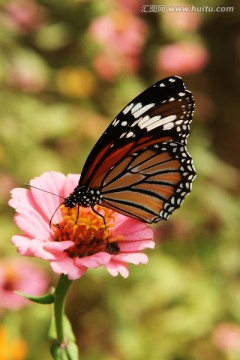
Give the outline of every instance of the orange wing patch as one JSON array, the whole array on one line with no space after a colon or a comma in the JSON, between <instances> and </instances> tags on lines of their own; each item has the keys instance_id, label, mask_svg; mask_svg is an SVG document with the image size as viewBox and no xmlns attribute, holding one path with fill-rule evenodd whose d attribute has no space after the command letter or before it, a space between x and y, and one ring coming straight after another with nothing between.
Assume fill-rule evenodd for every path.
<instances>
[{"instance_id":1,"label":"orange wing patch","mask_svg":"<svg viewBox=\"0 0 240 360\"><path fill-rule=\"evenodd\" d=\"M118 149L110 154L105 160L100 163L99 163L102 157L102 155L97 156L95 161L91 168L94 169L95 167L96 166L97 169L95 173L94 174L94 179L92 183L91 184L91 188L98 188L101 186L102 176L103 174L108 173L106 172L120 160L118 159L123 159L132 147L134 145L130 143ZM96 165L97 164L102 166L97 166ZM125 165L126 167L126 163L125 161Z\"/></svg>"},{"instance_id":2,"label":"orange wing patch","mask_svg":"<svg viewBox=\"0 0 240 360\"><path fill-rule=\"evenodd\" d=\"M138 155L132 155L123 160L109 172L104 182L102 190L103 199L101 200L101 204L125 215L134 214L136 218L143 219L150 223L157 219L159 221L161 211L166 203L170 201L182 179L180 170L181 164L179 160L173 158L171 153L166 151L163 153L156 153L154 148L146 150Z\"/></svg>"},{"instance_id":3,"label":"orange wing patch","mask_svg":"<svg viewBox=\"0 0 240 360\"><path fill-rule=\"evenodd\" d=\"M146 195L140 198L138 193L133 193L129 192L125 198L122 193L114 199L112 198L104 198L104 200L101 200L101 205L112 209L124 215L142 219L150 223L154 219L159 217L159 209L163 207L165 201ZM144 205L142 205L142 201L146 201ZM133 214L133 206L134 208L134 217Z\"/></svg>"}]
</instances>

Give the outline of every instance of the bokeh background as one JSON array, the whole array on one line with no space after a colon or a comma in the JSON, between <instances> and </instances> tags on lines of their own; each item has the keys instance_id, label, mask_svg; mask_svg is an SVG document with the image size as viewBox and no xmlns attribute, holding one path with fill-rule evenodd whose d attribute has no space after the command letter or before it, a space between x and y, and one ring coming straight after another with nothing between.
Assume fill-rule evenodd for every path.
<instances>
[{"instance_id":1,"label":"bokeh background","mask_svg":"<svg viewBox=\"0 0 240 360\"><path fill-rule=\"evenodd\" d=\"M113 278L103 269L88 271L84 277L73 284L67 300L67 313L73 325L80 351L80 358L86 360L235 360L240 359L240 196L239 110L240 82L240 2L215 0L189 2L182 0L167 2L160 0L147 1L137 0L0 0L0 9L0 248L0 360L31 360L50 359L48 337L51 307L33 304L11 294L14 289L35 293L43 293L57 281L46 262L19 256L11 243L11 236L19 231L13 223L14 211L8 207L9 191L46 171L53 170L69 173L80 173L89 151L109 123L132 98L159 79L173 74L182 76L187 86L193 93L196 100L196 109L188 144L198 174L193 184L193 190L180 209L166 222L160 222L155 228L156 250L148 251L149 264L131 268L129 279ZM170 12L169 5L182 7ZM183 7L193 5L190 11Z\"/></svg>"}]
</instances>

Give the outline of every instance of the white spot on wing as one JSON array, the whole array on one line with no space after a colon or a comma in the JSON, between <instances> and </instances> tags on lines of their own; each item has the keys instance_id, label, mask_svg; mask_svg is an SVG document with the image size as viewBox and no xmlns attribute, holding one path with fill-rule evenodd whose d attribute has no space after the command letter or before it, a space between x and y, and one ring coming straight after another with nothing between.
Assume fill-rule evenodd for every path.
<instances>
[{"instance_id":1,"label":"white spot on wing","mask_svg":"<svg viewBox=\"0 0 240 360\"><path fill-rule=\"evenodd\" d=\"M120 120L116 118L116 120L115 118L112 124L114 127L117 126L120 121Z\"/></svg>"},{"instance_id":2,"label":"white spot on wing","mask_svg":"<svg viewBox=\"0 0 240 360\"><path fill-rule=\"evenodd\" d=\"M159 122L159 126L169 123L174 121L177 117L176 115L171 115L166 117L165 117L160 120Z\"/></svg>"},{"instance_id":3,"label":"white spot on wing","mask_svg":"<svg viewBox=\"0 0 240 360\"><path fill-rule=\"evenodd\" d=\"M154 106L155 106L155 103L152 103L145 105L143 108L141 103L139 103L134 106L134 107L131 111L131 112L135 118L137 118L143 114L147 111ZM141 105L140 107L136 105Z\"/></svg>"},{"instance_id":4,"label":"white spot on wing","mask_svg":"<svg viewBox=\"0 0 240 360\"><path fill-rule=\"evenodd\" d=\"M129 103L131 104L127 105L123 111L123 115L124 113L125 115L131 110L134 105L134 103Z\"/></svg>"},{"instance_id":5,"label":"white spot on wing","mask_svg":"<svg viewBox=\"0 0 240 360\"><path fill-rule=\"evenodd\" d=\"M134 105L134 106L131 110L131 112L132 114L138 110L142 108L142 103L137 103L132 105Z\"/></svg>"},{"instance_id":6,"label":"white spot on wing","mask_svg":"<svg viewBox=\"0 0 240 360\"><path fill-rule=\"evenodd\" d=\"M142 128L143 128L147 127L147 123L150 119L150 116L147 115L143 117L137 122L139 127Z\"/></svg>"},{"instance_id":7,"label":"white spot on wing","mask_svg":"<svg viewBox=\"0 0 240 360\"><path fill-rule=\"evenodd\" d=\"M165 130L169 130L173 128L174 127L174 123L172 122L170 122L166 124L163 126L164 131Z\"/></svg>"},{"instance_id":8,"label":"white spot on wing","mask_svg":"<svg viewBox=\"0 0 240 360\"><path fill-rule=\"evenodd\" d=\"M160 126L163 126L163 129L166 130L170 129L175 126L173 121L178 117L175 115L171 115L161 119L161 116L159 115L151 118L148 116L143 117L139 122L138 124L141 129L146 128L147 128L147 131L150 131Z\"/></svg>"},{"instance_id":9,"label":"white spot on wing","mask_svg":"<svg viewBox=\"0 0 240 360\"><path fill-rule=\"evenodd\" d=\"M149 116L145 116L141 121L141 124L139 121L139 127L143 129L143 128L147 128L148 132L149 131L159 126L158 123L160 120L160 116L155 116L151 118Z\"/></svg>"},{"instance_id":10,"label":"white spot on wing","mask_svg":"<svg viewBox=\"0 0 240 360\"><path fill-rule=\"evenodd\" d=\"M126 132L125 132L121 134L120 137L120 138L124 138L126 134Z\"/></svg>"},{"instance_id":11,"label":"white spot on wing","mask_svg":"<svg viewBox=\"0 0 240 360\"><path fill-rule=\"evenodd\" d=\"M126 138L134 137L135 136L133 132L131 131L127 133Z\"/></svg>"}]
</instances>

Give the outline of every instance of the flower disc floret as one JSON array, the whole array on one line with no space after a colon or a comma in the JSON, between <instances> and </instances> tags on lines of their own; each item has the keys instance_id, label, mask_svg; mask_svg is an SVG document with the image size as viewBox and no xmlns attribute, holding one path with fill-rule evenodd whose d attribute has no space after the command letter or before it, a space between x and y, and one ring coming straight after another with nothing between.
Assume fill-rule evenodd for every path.
<instances>
[{"instance_id":1,"label":"flower disc floret","mask_svg":"<svg viewBox=\"0 0 240 360\"><path fill-rule=\"evenodd\" d=\"M98 206L95 206L94 211L90 208L84 208L76 205L74 208L68 208L61 204L61 211L64 219L59 223L53 225L54 235L54 240L58 242L71 240L74 244L64 251L72 258L77 257L81 258L87 256L89 256L101 252L107 252L111 254L117 254L121 251L118 246L117 239L122 241L124 237L120 235L116 238L113 239L111 230L114 226L115 220L114 213L112 210Z\"/></svg>"}]
</instances>

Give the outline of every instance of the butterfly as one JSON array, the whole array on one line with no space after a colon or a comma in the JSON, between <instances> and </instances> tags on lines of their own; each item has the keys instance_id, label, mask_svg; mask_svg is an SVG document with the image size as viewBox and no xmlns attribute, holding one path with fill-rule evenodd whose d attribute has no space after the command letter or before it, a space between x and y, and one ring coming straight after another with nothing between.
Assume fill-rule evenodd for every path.
<instances>
[{"instance_id":1,"label":"butterfly","mask_svg":"<svg viewBox=\"0 0 240 360\"><path fill-rule=\"evenodd\" d=\"M192 182L196 174L192 159L187 150L186 144L195 105L193 96L186 88L181 78L177 76L171 76L156 83L147 89L130 102L115 118L94 146L85 163L78 185L70 195L64 200L64 205L69 208L76 206L91 207L94 211L94 206L98 204L111 209L126 216L138 219L148 223L155 223L161 220L166 220L181 204L186 196L191 190Z\"/></svg>"}]
</instances>

